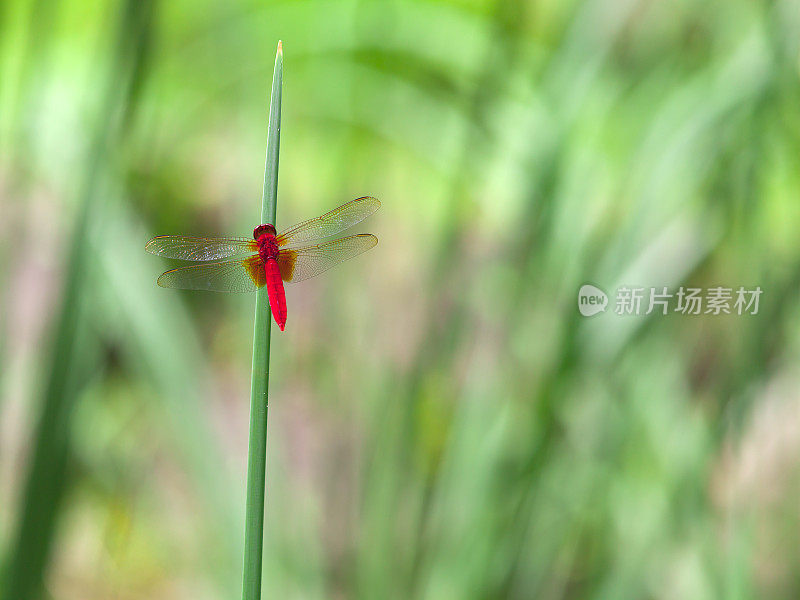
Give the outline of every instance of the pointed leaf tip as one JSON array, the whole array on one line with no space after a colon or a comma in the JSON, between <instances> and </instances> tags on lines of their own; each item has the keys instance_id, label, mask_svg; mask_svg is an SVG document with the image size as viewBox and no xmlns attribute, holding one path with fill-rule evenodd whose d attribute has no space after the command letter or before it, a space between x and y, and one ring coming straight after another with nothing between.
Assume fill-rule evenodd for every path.
<instances>
[{"instance_id":1,"label":"pointed leaf tip","mask_svg":"<svg viewBox=\"0 0 800 600\"><path fill-rule=\"evenodd\" d=\"M280 55L282 55L282 40L279 40L277 48L277 53Z\"/></svg>"}]
</instances>

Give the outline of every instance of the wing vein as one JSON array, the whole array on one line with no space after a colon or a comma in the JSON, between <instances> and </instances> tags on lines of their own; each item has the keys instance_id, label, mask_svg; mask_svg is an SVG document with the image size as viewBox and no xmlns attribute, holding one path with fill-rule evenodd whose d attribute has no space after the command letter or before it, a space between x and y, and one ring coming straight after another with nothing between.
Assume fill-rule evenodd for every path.
<instances>
[{"instance_id":1,"label":"wing vein","mask_svg":"<svg viewBox=\"0 0 800 600\"><path fill-rule=\"evenodd\" d=\"M302 222L291 227L277 236L279 246L286 246L321 239L335 235L353 226L368 217L380 207L380 201L375 198L366 196L354 200L328 212L319 217Z\"/></svg>"},{"instance_id":2,"label":"wing vein","mask_svg":"<svg viewBox=\"0 0 800 600\"><path fill-rule=\"evenodd\" d=\"M251 254L257 251L255 240L239 237L206 238L183 236L156 236L149 241L144 248L150 253L167 258L199 262L217 260L234 256Z\"/></svg>"}]
</instances>

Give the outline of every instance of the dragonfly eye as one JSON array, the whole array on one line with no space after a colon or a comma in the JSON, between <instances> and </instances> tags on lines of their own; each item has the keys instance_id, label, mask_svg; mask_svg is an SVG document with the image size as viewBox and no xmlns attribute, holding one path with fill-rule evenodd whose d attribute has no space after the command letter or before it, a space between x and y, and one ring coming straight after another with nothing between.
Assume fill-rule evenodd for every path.
<instances>
[{"instance_id":1,"label":"dragonfly eye","mask_svg":"<svg viewBox=\"0 0 800 600\"><path fill-rule=\"evenodd\" d=\"M274 226L270 224L261 224L254 229L253 235L254 239L258 240L260 236L266 233L273 234L271 235L276 235L276 230Z\"/></svg>"}]
</instances>

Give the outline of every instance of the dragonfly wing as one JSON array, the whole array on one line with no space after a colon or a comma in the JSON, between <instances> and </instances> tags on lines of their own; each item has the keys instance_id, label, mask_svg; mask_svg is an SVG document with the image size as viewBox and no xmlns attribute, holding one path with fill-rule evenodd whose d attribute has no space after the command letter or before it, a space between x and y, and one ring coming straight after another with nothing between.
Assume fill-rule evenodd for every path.
<instances>
[{"instance_id":1,"label":"dragonfly wing","mask_svg":"<svg viewBox=\"0 0 800 600\"><path fill-rule=\"evenodd\" d=\"M207 238L180 236L158 236L153 238L146 244L145 249L149 252L166 258L190 261L204 261L217 260L233 256L251 254L258 251L255 240L235 237L213 238Z\"/></svg>"},{"instance_id":2,"label":"dragonfly wing","mask_svg":"<svg viewBox=\"0 0 800 600\"><path fill-rule=\"evenodd\" d=\"M277 236L278 245L281 246L311 241L336 235L363 220L376 211L380 206L380 201L372 197L362 197L345 204L317 218L302 222L288 229Z\"/></svg>"},{"instance_id":3,"label":"dragonfly wing","mask_svg":"<svg viewBox=\"0 0 800 600\"><path fill-rule=\"evenodd\" d=\"M170 288L224 292L251 292L265 285L265 271L263 263L257 254L243 259L237 258L177 268L163 273L157 280L158 286Z\"/></svg>"},{"instance_id":4,"label":"dragonfly wing","mask_svg":"<svg viewBox=\"0 0 800 600\"><path fill-rule=\"evenodd\" d=\"M329 269L339 263L354 257L374 247L378 241L374 235L368 234L358 234L317 245L291 249L283 249L279 251L278 262L282 279L287 282L298 282L315 276Z\"/></svg>"}]
</instances>

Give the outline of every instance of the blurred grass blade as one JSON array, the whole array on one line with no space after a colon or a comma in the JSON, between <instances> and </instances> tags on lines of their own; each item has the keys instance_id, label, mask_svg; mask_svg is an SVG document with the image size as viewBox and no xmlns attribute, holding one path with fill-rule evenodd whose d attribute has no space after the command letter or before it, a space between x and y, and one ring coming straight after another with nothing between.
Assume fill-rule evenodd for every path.
<instances>
[{"instance_id":1,"label":"blurred grass blade","mask_svg":"<svg viewBox=\"0 0 800 600\"><path fill-rule=\"evenodd\" d=\"M260 600L261 591L266 455L266 447L271 316L266 285L258 290L256 300L251 389L251 403L247 487L243 584L242 600ZM261 216L261 223L275 224L279 149L283 59L282 42L278 42L272 86L268 128L266 158Z\"/></svg>"},{"instance_id":2,"label":"blurred grass blade","mask_svg":"<svg viewBox=\"0 0 800 600\"><path fill-rule=\"evenodd\" d=\"M208 396L210 363L183 301L175 294L169 294L154 284L152 263L141 259L141 241L152 233L127 202L110 191L110 201L98 207L102 227L95 227L91 239L93 245L91 255L98 277L98 288L104 308L95 327L112 339L126 339L127 356L134 373L156 391L155 397L135 400L154 419L168 423L169 437L165 442L177 451L180 467L188 477L200 516L194 529L197 541L205 550L200 554L197 568L215 589L213 597L226 600L237 598L241 572L241 533L238 529L243 515L244 490L230 485L234 479L226 465L220 440L215 436L208 412L200 409ZM104 242L110 238L117 241L110 247Z\"/></svg>"},{"instance_id":3,"label":"blurred grass blade","mask_svg":"<svg viewBox=\"0 0 800 600\"><path fill-rule=\"evenodd\" d=\"M113 140L119 129L117 119L120 109L128 104L132 80L142 55L137 50L146 38L152 17L152 3L128 0L121 11L115 42L116 47L106 78L102 107L98 115L83 177L77 194L78 204L70 245L67 252L65 280L56 322L51 354L22 497L14 541L8 560L2 598L20 600L41 596L44 576L67 483L67 470L70 447L71 415L80 390L80 374L83 370L80 337L82 333L81 314L85 297L88 241L100 188Z\"/></svg>"}]
</instances>

